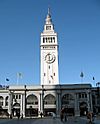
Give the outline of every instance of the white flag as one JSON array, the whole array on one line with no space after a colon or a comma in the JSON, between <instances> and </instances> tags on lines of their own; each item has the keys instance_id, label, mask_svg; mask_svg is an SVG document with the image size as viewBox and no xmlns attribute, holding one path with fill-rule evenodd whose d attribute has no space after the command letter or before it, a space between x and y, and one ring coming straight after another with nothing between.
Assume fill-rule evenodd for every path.
<instances>
[{"instance_id":1,"label":"white flag","mask_svg":"<svg viewBox=\"0 0 100 124\"><path fill-rule=\"evenodd\" d=\"M18 78L22 78L22 73L20 72L18 72L17 75Z\"/></svg>"}]
</instances>

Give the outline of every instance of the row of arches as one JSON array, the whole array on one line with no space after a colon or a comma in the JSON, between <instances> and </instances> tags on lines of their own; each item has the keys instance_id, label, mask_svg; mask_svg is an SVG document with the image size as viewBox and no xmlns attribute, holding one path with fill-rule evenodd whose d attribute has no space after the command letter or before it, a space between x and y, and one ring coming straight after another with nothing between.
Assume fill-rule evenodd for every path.
<instances>
[{"instance_id":1,"label":"row of arches","mask_svg":"<svg viewBox=\"0 0 100 124\"><path fill-rule=\"evenodd\" d=\"M56 104L56 97L50 94L48 94L48 95L44 97L44 104ZM32 94L28 96L27 99L26 103L32 105L30 104L34 105L38 105L38 98L34 95Z\"/></svg>"},{"instance_id":2,"label":"row of arches","mask_svg":"<svg viewBox=\"0 0 100 124\"><path fill-rule=\"evenodd\" d=\"M37 116L38 114L38 112L39 100L37 96L33 94L29 94L26 98L26 116ZM61 107L65 107L66 108L68 113L72 115L76 114L74 113L75 111L75 98L73 94L67 94L69 93L65 94L61 97ZM57 103L56 99L57 100L55 96L51 94L46 95L43 99L44 109L45 114L46 114L51 111L55 113L56 113L56 101ZM21 103L19 102L14 102L12 106L12 108L13 116L14 116L18 113L20 113ZM85 111L87 111L87 103L85 102L81 102L78 104L80 104L79 106L80 110L80 114L84 114ZM0 97L0 108L2 108L3 107L4 99L1 95ZM5 96L5 106L8 106L8 97L9 99L8 95L6 98Z\"/></svg>"}]
</instances>

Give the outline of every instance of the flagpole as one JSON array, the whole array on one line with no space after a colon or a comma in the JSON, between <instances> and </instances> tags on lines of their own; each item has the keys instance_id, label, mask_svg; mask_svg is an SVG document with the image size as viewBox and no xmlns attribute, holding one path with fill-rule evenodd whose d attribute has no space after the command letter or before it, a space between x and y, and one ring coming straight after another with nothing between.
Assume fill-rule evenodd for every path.
<instances>
[{"instance_id":1,"label":"flagpole","mask_svg":"<svg viewBox=\"0 0 100 124\"><path fill-rule=\"evenodd\" d=\"M81 82L82 84L83 80L84 75L82 71L80 75L81 79Z\"/></svg>"},{"instance_id":2,"label":"flagpole","mask_svg":"<svg viewBox=\"0 0 100 124\"><path fill-rule=\"evenodd\" d=\"M93 84L95 88L95 78L93 76Z\"/></svg>"},{"instance_id":3,"label":"flagpole","mask_svg":"<svg viewBox=\"0 0 100 124\"><path fill-rule=\"evenodd\" d=\"M19 82L19 77L17 72L17 86Z\"/></svg>"},{"instance_id":4,"label":"flagpole","mask_svg":"<svg viewBox=\"0 0 100 124\"><path fill-rule=\"evenodd\" d=\"M17 86L19 83L19 79L22 78L22 73L18 72L20 73L17 73Z\"/></svg>"}]
</instances>

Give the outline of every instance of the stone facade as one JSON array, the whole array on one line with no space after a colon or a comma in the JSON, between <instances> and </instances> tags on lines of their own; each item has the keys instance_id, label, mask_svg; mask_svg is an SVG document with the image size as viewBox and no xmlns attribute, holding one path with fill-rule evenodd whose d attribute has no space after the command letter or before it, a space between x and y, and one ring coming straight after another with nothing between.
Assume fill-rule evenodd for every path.
<instances>
[{"instance_id":1,"label":"stone facade","mask_svg":"<svg viewBox=\"0 0 100 124\"><path fill-rule=\"evenodd\" d=\"M16 118L17 113L20 113L20 116L27 117L39 116L41 111L43 113L44 113L45 116L47 116L49 112L54 112L58 117L60 114L61 108L66 108L69 115L73 115L77 116L84 115L88 111L93 111L97 113L100 112L99 109L100 105L98 104L97 89L92 87L90 84L74 84L70 85L55 85L47 86L49 85L35 86L9 86L9 88L5 89L0 89L0 108L3 113L3 111L9 113L9 115L15 116Z\"/></svg>"}]
</instances>

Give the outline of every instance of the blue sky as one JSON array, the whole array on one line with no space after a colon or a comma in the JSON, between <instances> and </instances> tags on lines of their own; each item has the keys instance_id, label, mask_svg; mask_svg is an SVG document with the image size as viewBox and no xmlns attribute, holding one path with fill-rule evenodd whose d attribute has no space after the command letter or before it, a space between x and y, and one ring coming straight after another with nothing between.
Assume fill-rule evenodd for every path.
<instances>
[{"instance_id":1,"label":"blue sky","mask_svg":"<svg viewBox=\"0 0 100 124\"><path fill-rule=\"evenodd\" d=\"M20 85L26 84L29 85L40 85L40 34L43 30L43 25L44 27L45 20L47 13L48 7L50 7L51 11L52 20L55 27L55 31L58 33L59 51L59 68L60 84L81 83L80 74L82 70L84 74L83 82L89 82L95 86L95 83L100 81L100 0L64 0L60 1L56 0L0 0L0 84L4 85L7 84L11 85L15 85L17 81L17 72L21 72L23 75L22 79L18 80ZM95 77L95 81L92 80L93 76ZM8 82L4 79L9 78Z\"/></svg>"}]
</instances>

